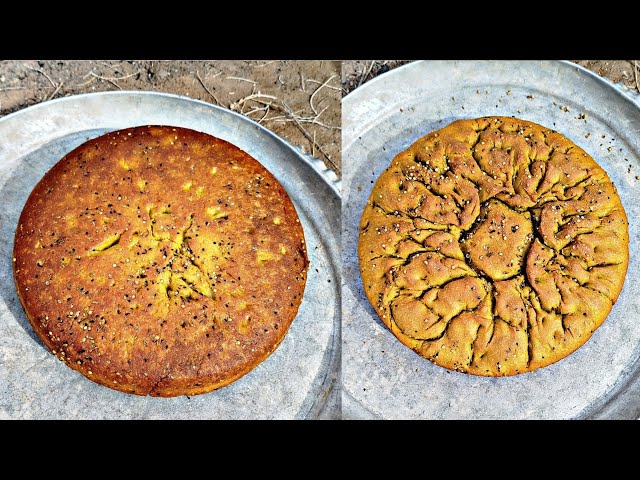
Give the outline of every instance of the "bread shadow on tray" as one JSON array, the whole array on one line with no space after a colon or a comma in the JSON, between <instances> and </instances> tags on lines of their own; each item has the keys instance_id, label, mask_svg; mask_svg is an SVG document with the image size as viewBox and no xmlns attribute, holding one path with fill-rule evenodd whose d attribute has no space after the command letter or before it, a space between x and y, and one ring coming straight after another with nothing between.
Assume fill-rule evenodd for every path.
<instances>
[{"instance_id":1,"label":"bread shadow on tray","mask_svg":"<svg viewBox=\"0 0 640 480\"><path fill-rule=\"evenodd\" d=\"M359 228L360 219L375 183L382 172L387 169L396 155L402 152L420 138L437 129L463 117L447 117L440 119L424 119L392 136L386 132L380 133L371 128L360 140L366 143L366 135L372 135L383 139L384 148L373 148L367 151L366 160L353 172L349 191L343 192L343 207L342 250L344 283L363 310L381 326L386 327L375 311L366 297L360 273L357 252L358 248Z\"/></svg>"},{"instance_id":2,"label":"bread shadow on tray","mask_svg":"<svg viewBox=\"0 0 640 480\"><path fill-rule=\"evenodd\" d=\"M111 129L94 129L67 134L42 145L33 151L22 157L9 168L11 172L6 182L0 189L0 247L0 278L6 278L5 286L0 290L0 294L12 317L33 340L42 348L47 349L34 331L24 312L17 294L13 277L13 256L14 238L20 215L28 197L33 189L49 169L54 165L65 155L79 145L106 132Z\"/></svg>"}]
</instances>

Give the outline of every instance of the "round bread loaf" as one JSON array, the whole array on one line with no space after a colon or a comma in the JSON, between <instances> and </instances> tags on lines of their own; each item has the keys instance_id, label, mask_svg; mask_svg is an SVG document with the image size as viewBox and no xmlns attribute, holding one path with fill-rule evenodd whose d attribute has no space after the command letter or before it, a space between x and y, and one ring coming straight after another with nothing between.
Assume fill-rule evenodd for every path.
<instances>
[{"instance_id":1,"label":"round bread loaf","mask_svg":"<svg viewBox=\"0 0 640 480\"><path fill-rule=\"evenodd\" d=\"M422 138L396 156L377 181L361 218L358 254L365 293L380 318L401 342L432 362L449 369L484 376L506 376L534 370L559 361L583 345L607 317L622 288L628 264L628 221L618 194L608 176L587 153L558 132L527 121L506 117L488 117L469 120L459 120Z\"/></svg>"},{"instance_id":2,"label":"round bread loaf","mask_svg":"<svg viewBox=\"0 0 640 480\"><path fill-rule=\"evenodd\" d=\"M227 385L253 369L276 349L287 333L303 298L308 262L302 227L292 202L280 183L254 158L226 141L189 129L164 126L146 126L111 132L82 144L59 161L33 189L20 216L14 244L14 276L18 294L31 325L47 347L63 362L97 383L128 393L165 397L205 393Z\"/></svg>"}]
</instances>

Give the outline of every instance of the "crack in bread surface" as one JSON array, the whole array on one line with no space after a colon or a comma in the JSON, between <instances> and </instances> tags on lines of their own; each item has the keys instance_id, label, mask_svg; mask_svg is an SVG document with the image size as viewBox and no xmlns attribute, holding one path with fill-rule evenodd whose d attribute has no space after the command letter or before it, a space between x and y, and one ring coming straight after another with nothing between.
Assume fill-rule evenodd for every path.
<instances>
[{"instance_id":1,"label":"crack in bread surface","mask_svg":"<svg viewBox=\"0 0 640 480\"><path fill-rule=\"evenodd\" d=\"M490 376L512 375L537 369L564 358L585 343L606 318L621 291L628 263L628 221L616 190L606 173L587 153L558 132L524 120L506 117L488 117L458 121L423 137L397 155L375 184L360 221L358 254L365 293L383 322L401 341L422 356L443 367L472 374Z\"/></svg>"}]
</instances>

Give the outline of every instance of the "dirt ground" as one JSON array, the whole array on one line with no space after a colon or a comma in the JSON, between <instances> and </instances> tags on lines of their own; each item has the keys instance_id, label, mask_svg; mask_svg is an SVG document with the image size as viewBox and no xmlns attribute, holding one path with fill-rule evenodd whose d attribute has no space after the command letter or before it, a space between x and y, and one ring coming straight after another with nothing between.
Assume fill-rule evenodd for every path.
<instances>
[{"instance_id":1,"label":"dirt ground","mask_svg":"<svg viewBox=\"0 0 640 480\"><path fill-rule=\"evenodd\" d=\"M34 104L54 98L83 93L113 90L144 90L164 92L188 96L235 110L262 124L305 152L320 159L341 177L341 98L370 79L409 62L401 60L286 61L144 61L122 60L97 61L83 60L0 60L0 117ZM578 60L577 63L615 82L620 82L639 91L640 60Z\"/></svg>"},{"instance_id":2,"label":"dirt ground","mask_svg":"<svg viewBox=\"0 0 640 480\"><path fill-rule=\"evenodd\" d=\"M399 60L363 60L359 61L342 61L342 91L343 97L347 94L373 78L392 69L411 62ZM575 60L578 64L616 83L621 83L640 92L640 60Z\"/></svg>"},{"instance_id":3,"label":"dirt ground","mask_svg":"<svg viewBox=\"0 0 640 480\"><path fill-rule=\"evenodd\" d=\"M305 152L321 160L340 176L341 172L341 94L340 89L341 69L339 61L152 61L108 61L48 60L42 61L6 60L0 62L0 117L42 101L82 93L116 90L146 90L178 94L201 100L239 112L263 125Z\"/></svg>"}]
</instances>

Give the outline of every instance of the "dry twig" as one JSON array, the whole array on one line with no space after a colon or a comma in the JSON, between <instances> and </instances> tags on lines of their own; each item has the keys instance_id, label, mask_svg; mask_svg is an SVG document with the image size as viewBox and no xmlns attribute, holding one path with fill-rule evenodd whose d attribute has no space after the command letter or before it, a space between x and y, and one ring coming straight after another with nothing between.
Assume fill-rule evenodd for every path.
<instances>
[{"instance_id":1,"label":"dry twig","mask_svg":"<svg viewBox=\"0 0 640 480\"><path fill-rule=\"evenodd\" d=\"M88 77L90 79L80 84L73 85L77 88L83 87L94 81L95 79L99 79L110 83L122 91L122 88L115 82L121 80L134 76L141 73L139 70L130 74L117 77L107 77L97 74L92 70L85 74L82 78L84 79Z\"/></svg>"},{"instance_id":2,"label":"dry twig","mask_svg":"<svg viewBox=\"0 0 640 480\"><path fill-rule=\"evenodd\" d=\"M277 116L268 118L267 120L272 121L288 122L292 122L296 121L302 123L308 123L318 125L324 128L335 130L341 130L341 127L337 126L328 125L318 120L318 118L323 112L329 108L329 106L327 106L316 115L314 116L303 117L296 114L299 112L287 111L282 110L286 115Z\"/></svg>"},{"instance_id":3,"label":"dry twig","mask_svg":"<svg viewBox=\"0 0 640 480\"><path fill-rule=\"evenodd\" d=\"M375 60L372 60L370 64L366 73L361 77L359 82L358 87L361 86L370 73L375 63Z\"/></svg>"},{"instance_id":4,"label":"dry twig","mask_svg":"<svg viewBox=\"0 0 640 480\"><path fill-rule=\"evenodd\" d=\"M305 79L305 82L312 82L317 84L321 84L324 83L314 79ZM325 88L327 88L335 90L341 90L341 88L328 85L325 85Z\"/></svg>"},{"instance_id":5,"label":"dry twig","mask_svg":"<svg viewBox=\"0 0 640 480\"><path fill-rule=\"evenodd\" d=\"M314 91L309 100L310 105L313 111L316 115L316 117L319 116L319 115L315 107L314 108L313 100L316 94L324 87L334 78L336 77L336 73L328 79L323 83Z\"/></svg>"},{"instance_id":6,"label":"dry twig","mask_svg":"<svg viewBox=\"0 0 640 480\"><path fill-rule=\"evenodd\" d=\"M277 100L277 97L270 95L263 94L259 91L255 94L255 85L251 94L235 102L231 103L229 107L230 109L238 112L243 113L243 107L248 101L253 100L257 101L261 98L267 98L273 100Z\"/></svg>"},{"instance_id":7,"label":"dry twig","mask_svg":"<svg viewBox=\"0 0 640 480\"><path fill-rule=\"evenodd\" d=\"M115 72L117 72L117 67L121 66L119 61L115 66L113 66L105 62L98 62L102 65L109 68Z\"/></svg>"},{"instance_id":8,"label":"dry twig","mask_svg":"<svg viewBox=\"0 0 640 480\"><path fill-rule=\"evenodd\" d=\"M196 73L196 78L197 78L199 82L205 90L215 101L217 105L221 105L219 101L216 97L207 87L204 83L197 70ZM214 76L216 76L220 75L220 73L219 73Z\"/></svg>"},{"instance_id":9,"label":"dry twig","mask_svg":"<svg viewBox=\"0 0 640 480\"><path fill-rule=\"evenodd\" d=\"M258 120L258 123L261 124L264 119L265 121L265 119L269 113L271 105L269 103L266 107L265 113L262 118Z\"/></svg>"},{"instance_id":10,"label":"dry twig","mask_svg":"<svg viewBox=\"0 0 640 480\"><path fill-rule=\"evenodd\" d=\"M47 100L51 100L58 92L64 83L64 81L61 81L57 86L53 93L49 96Z\"/></svg>"},{"instance_id":11,"label":"dry twig","mask_svg":"<svg viewBox=\"0 0 640 480\"><path fill-rule=\"evenodd\" d=\"M333 170L338 171L338 167L335 163L316 140L315 137L316 134L315 129L312 137L303 126L301 121L299 119L302 117L298 117L288 106L284 101L283 103L283 107L276 105L273 106L278 110L285 113L288 119L287 121L292 121L305 138L311 143L312 151L312 156L315 156L317 149L331 166L332 166ZM271 120L276 117L273 117L266 120Z\"/></svg>"},{"instance_id":12,"label":"dry twig","mask_svg":"<svg viewBox=\"0 0 640 480\"><path fill-rule=\"evenodd\" d=\"M31 67L27 65L23 65L26 66L24 67L30 70L35 71L45 76L46 78L54 89L58 86L57 85L43 70L37 68Z\"/></svg>"},{"instance_id":13,"label":"dry twig","mask_svg":"<svg viewBox=\"0 0 640 480\"><path fill-rule=\"evenodd\" d=\"M254 84L255 86L257 82L252 80L240 77L228 76L227 79L230 79L235 80L248 82Z\"/></svg>"},{"instance_id":14,"label":"dry twig","mask_svg":"<svg viewBox=\"0 0 640 480\"><path fill-rule=\"evenodd\" d=\"M305 89L306 80L305 80L303 76L302 71L299 71L300 82L301 86L300 90L305 93L307 93Z\"/></svg>"},{"instance_id":15,"label":"dry twig","mask_svg":"<svg viewBox=\"0 0 640 480\"><path fill-rule=\"evenodd\" d=\"M136 75L140 73L139 69L138 71L134 72L130 74L118 77L105 77L97 74L92 71L90 71L85 75L82 77L85 78L91 76L101 80L110 81L112 82L126 79Z\"/></svg>"},{"instance_id":16,"label":"dry twig","mask_svg":"<svg viewBox=\"0 0 640 480\"><path fill-rule=\"evenodd\" d=\"M314 144L326 159L332 166L334 170L338 170L337 166L329 156L321 147L315 140L298 121L295 116L291 110L285 102L283 102L283 106L286 112L290 114L293 120L298 128L305 137L312 143L312 148Z\"/></svg>"},{"instance_id":17,"label":"dry twig","mask_svg":"<svg viewBox=\"0 0 640 480\"><path fill-rule=\"evenodd\" d=\"M24 65L26 68L37 72L41 74L46 77L46 78L54 89L53 93L48 97L45 97L44 100L51 100L59 91L64 83L64 81L62 81L58 84L57 84L48 76L46 72L42 70L37 68L29 67L28 65Z\"/></svg>"},{"instance_id":18,"label":"dry twig","mask_svg":"<svg viewBox=\"0 0 640 480\"><path fill-rule=\"evenodd\" d=\"M95 77L90 77L89 80L79 84L75 84L74 87L77 88L83 87L89 84L95 80ZM81 78L85 78L88 76L86 75Z\"/></svg>"}]
</instances>

